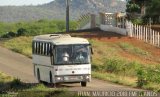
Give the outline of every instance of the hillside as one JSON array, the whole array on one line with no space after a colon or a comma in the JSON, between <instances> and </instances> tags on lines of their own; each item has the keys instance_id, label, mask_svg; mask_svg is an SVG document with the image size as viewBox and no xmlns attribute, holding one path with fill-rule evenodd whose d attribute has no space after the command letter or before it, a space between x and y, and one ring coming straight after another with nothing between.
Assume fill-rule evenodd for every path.
<instances>
[{"instance_id":1,"label":"hillside","mask_svg":"<svg viewBox=\"0 0 160 97\"><path fill-rule=\"evenodd\" d=\"M130 37L120 35L115 33L109 32L97 31L92 32L70 33L73 36L87 38L90 42L92 45L94 54L92 56L92 77L93 77L104 80L109 81L120 84L127 85L134 87L138 87L146 89L157 90L155 91L160 91L160 87L159 89L160 83L160 71L159 73L160 67L160 49L148 44ZM33 36L27 37L29 36L20 36L22 37L17 37L9 40L3 41L2 41L1 45L16 52L23 54L29 57L33 56L32 55L32 50L31 45Z\"/></svg>"},{"instance_id":2,"label":"hillside","mask_svg":"<svg viewBox=\"0 0 160 97\"><path fill-rule=\"evenodd\" d=\"M5 22L26 21L43 19L60 19L64 20L65 18L65 0L56 0L47 4L35 6L0 6L0 21ZM126 2L117 0L72 0L70 3L70 9L71 19L77 19L81 14L90 12L94 13L103 12L116 12L123 11L124 13L126 6Z\"/></svg>"},{"instance_id":3,"label":"hillside","mask_svg":"<svg viewBox=\"0 0 160 97\"><path fill-rule=\"evenodd\" d=\"M95 54L93 55L93 61L96 65L97 64L94 60L99 60L98 63L103 62L103 58L114 58L118 57L121 59L126 60L132 62L134 61L139 63L141 64L148 65L146 64L155 65L159 65L160 63L160 49L153 46L142 41L136 39L110 32L107 32L99 31L97 32L95 31L91 33L89 32L81 33L77 34L77 33L71 35L79 37L84 37L88 39L92 42ZM103 55L105 56L102 56Z\"/></svg>"}]
</instances>

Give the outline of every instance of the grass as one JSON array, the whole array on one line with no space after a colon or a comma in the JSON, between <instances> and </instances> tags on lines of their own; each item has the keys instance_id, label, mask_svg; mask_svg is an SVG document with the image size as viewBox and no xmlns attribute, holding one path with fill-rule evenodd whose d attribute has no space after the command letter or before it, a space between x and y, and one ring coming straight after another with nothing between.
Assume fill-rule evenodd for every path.
<instances>
[{"instance_id":1,"label":"grass","mask_svg":"<svg viewBox=\"0 0 160 97\"><path fill-rule=\"evenodd\" d=\"M91 39L90 41L93 46L94 50L93 60L92 69L92 76L96 78L104 80L109 81L120 84L127 85L133 87L137 87L138 77L137 72L143 68L151 68L151 70L147 69L146 72L149 72L146 74L146 79L150 82L148 84L144 84L141 88L154 90L156 91L160 91L159 83L153 83L153 80L157 80L159 78L158 75L160 73L153 73L152 69L153 70L156 70L157 67L155 66L159 66L158 64L154 65L156 64L150 65L152 64L145 64L139 61L140 60L134 60L136 59L129 60L120 55L119 52L123 50L124 51L129 53L133 55L136 55L142 57L146 56L148 57L152 56L150 53L140 48L136 47L131 44L126 42L110 43L111 42L106 43ZM150 78L154 79L152 80L148 79ZM152 76L149 75L152 74ZM145 75L141 75L144 76L145 76ZM159 68L158 70L160 70Z\"/></svg>"},{"instance_id":2,"label":"grass","mask_svg":"<svg viewBox=\"0 0 160 97\"><path fill-rule=\"evenodd\" d=\"M126 42L122 43L123 42L119 43L119 46L124 50L130 53L137 54L138 55L149 56L150 54L150 53L144 50L137 47L135 47L131 44Z\"/></svg>"},{"instance_id":3,"label":"grass","mask_svg":"<svg viewBox=\"0 0 160 97\"><path fill-rule=\"evenodd\" d=\"M160 84L151 83L147 83L149 84L143 86L143 89L152 90L159 92L160 92L160 86L159 88Z\"/></svg>"},{"instance_id":4,"label":"grass","mask_svg":"<svg viewBox=\"0 0 160 97\"><path fill-rule=\"evenodd\" d=\"M133 60L129 60L120 55L119 52L123 50L131 54L140 56L142 57L146 56L150 56L152 55L148 52L140 48L136 47L135 47L131 44L126 42L122 43L123 42L113 43L115 44L108 42L101 42L97 40L91 39L89 39L89 40L92 45L94 53L92 57L92 76L96 78L105 80L120 84L127 85L134 87L138 86L137 85L138 78L137 73L139 69L140 71L142 67L145 68L151 68L151 69L152 70L147 69L146 79L150 82L146 85L145 84L140 88L150 89L158 91L160 90L158 84L159 86L159 83L155 83L156 81L158 82L159 82L158 77L159 72L158 74L157 72L155 76L151 76L156 80L154 83L152 79L151 81L148 77L152 77L148 74L152 74L154 69L159 65L156 65L144 64L135 59ZM15 38L5 41L3 44L5 47L17 52L25 55L31 58L31 47L32 39L33 37L22 36L20 37ZM143 77L143 75L139 77ZM156 67L154 68L151 67Z\"/></svg>"},{"instance_id":5,"label":"grass","mask_svg":"<svg viewBox=\"0 0 160 97\"><path fill-rule=\"evenodd\" d=\"M11 39L5 42L4 45L5 47L11 50L22 54L27 56L31 58L32 56L32 47L31 49L32 43L32 37L22 36L20 37Z\"/></svg>"},{"instance_id":6,"label":"grass","mask_svg":"<svg viewBox=\"0 0 160 97\"><path fill-rule=\"evenodd\" d=\"M34 84L24 83L19 80L21 79L16 79L6 75L7 74L1 73L0 74L0 97L79 97L77 92L70 92L65 88L50 88L46 86L43 84Z\"/></svg>"},{"instance_id":7,"label":"grass","mask_svg":"<svg viewBox=\"0 0 160 97\"><path fill-rule=\"evenodd\" d=\"M93 52L94 52L93 57L93 61L92 59L93 63L94 64L103 65L103 64L107 58L109 58L118 57L117 50L113 47L111 46L113 45L107 44L106 46L106 43L91 39L88 41L92 44Z\"/></svg>"},{"instance_id":8,"label":"grass","mask_svg":"<svg viewBox=\"0 0 160 97\"><path fill-rule=\"evenodd\" d=\"M100 79L105 81L109 81L115 83L129 86L134 87L136 87L136 82L137 78L135 77L129 77L119 76L115 74L111 73L107 73L107 72L104 73L100 72L92 71L92 77Z\"/></svg>"},{"instance_id":9,"label":"grass","mask_svg":"<svg viewBox=\"0 0 160 97\"><path fill-rule=\"evenodd\" d=\"M0 82L5 82L3 81L7 82L12 80L12 77L5 74L1 72L0 73Z\"/></svg>"}]
</instances>

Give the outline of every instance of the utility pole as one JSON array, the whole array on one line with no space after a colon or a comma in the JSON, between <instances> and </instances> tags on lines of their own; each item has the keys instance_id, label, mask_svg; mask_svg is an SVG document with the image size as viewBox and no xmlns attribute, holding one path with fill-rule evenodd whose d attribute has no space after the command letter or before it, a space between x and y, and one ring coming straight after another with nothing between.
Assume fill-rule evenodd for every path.
<instances>
[{"instance_id":1,"label":"utility pole","mask_svg":"<svg viewBox=\"0 0 160 97\"><path fill-rule=\"evenodd\" d=\"M66 0L66 32L69 32L69 0Z\"/></svg>"}]
</instances>

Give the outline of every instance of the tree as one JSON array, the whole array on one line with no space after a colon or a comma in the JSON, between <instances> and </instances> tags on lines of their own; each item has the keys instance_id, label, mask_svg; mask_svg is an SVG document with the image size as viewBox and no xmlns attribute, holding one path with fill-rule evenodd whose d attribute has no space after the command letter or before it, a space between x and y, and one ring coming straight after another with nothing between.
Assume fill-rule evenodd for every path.
<instances>
[{"instance_id":1,"label":"tree","mask_svg":"<svg viewBox=\"0 0 160 97\"><path fill-rule=\"evenodd\" d=\"M141 16L144 16L146 13L146 8L150 3L152 0L129 0L127 4L127 10L126 11L131 13L136 12L141 14ZM153 0L153 1L154 1L155 0Z\"/></svg>"},{"instance_id":2,"label":"tree","mask_svg":"<svg viewBox=\"0 0 160 97\"><path fill-rule=\"evenodd\" d=\"M140 12L140 6L139 5L134 2L136 1L131 0L129 2L128 0L126 7L128 8L126 10L128 19L131 20L137 18L137 16Z\"/></svg>"},{"instance_id":3,"label":"tree","mask_svg":"<svg viewBox=\"0 0 160 97\"><path fill-rule=\"evenodd\" d=\"M138 13L140 9L140 6L134 2L133 1L129 1L126 6L127 6L127 7L126 11L130 13L134 13L137 12Z\"/></svg>"},{"instance_id":4,"label":"tree","mask_svg":"<svg viewBox=\"0 0 160 97\"><path fill-rule=\"evenodd\" d=\"M152 18L152 23L155 24L159 24L160 22L160 11L159 13L160 7L160 0L151 0L150 4L148 4L146 11L146 16L145 14L144 20L148 22L148 18Z\"/></svg>"},{"instance_id":5,"label":"tree","mask_svg":"<svg viewBox=\"0 0 160 97\"><path fill-rule=\"evenodd\" d=\"M160 0L152 0L150 4L148 5L147 10L147 15L155 16L156 15L160 16L160 11L159 13L160 9Z\"/></svg>"},{"instance_id":6,"label":"tree","mask_svg":"<svg viewBox=\"0 0 160 97\"><path fill-rule=\"evenodd\" d=\"M127 10L126 10L129 14L129 16L133 19L135 19L135 13L142 14L139 16L143 17L143 22L144 20L146 24L148 22L150 17L152 18L152 22L157 23L159 23L160 21L159 22L160 16L160 11L159 13L160 7L160 0L129 0L126 6L127 6Z\"/></svg>"}]
</instances>

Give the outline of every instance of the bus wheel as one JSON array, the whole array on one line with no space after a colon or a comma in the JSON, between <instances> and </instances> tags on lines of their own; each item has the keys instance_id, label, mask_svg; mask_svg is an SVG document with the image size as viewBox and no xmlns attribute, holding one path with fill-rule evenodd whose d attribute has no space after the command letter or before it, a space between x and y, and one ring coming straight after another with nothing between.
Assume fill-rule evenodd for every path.
<instances>
[{"instance_id":1,"label":"bus wheel","mask_svg":"<svg viewBox=\"0 0 160 97\"><path fill-rule=\"evenodd\" d=\"M50 70L50 83L53 83L52 74Z\"/></svg>"},{"instance_id":2,"label":"bus wheel","mask_svg":"<svg viewBox=\"0 0 160 97\"><path fill-rule=\"evenodd\" d=\"M84 87L86 87L87 83L88 82L81 82L81 86Z\"/></svg>"},{"instance_id":3,"label":"bus wheel","mask_svg":"<svg viewBox=\"0 0 160 97\"><path fill-rule=\"evenodd\" d=\"M37 79L39 83L41 82L40 79L40 72L38 68L37 71Z\"/></svg>"}]
</instances>

